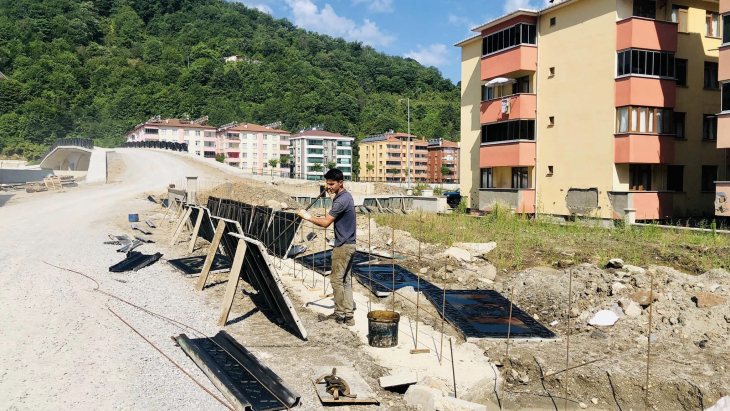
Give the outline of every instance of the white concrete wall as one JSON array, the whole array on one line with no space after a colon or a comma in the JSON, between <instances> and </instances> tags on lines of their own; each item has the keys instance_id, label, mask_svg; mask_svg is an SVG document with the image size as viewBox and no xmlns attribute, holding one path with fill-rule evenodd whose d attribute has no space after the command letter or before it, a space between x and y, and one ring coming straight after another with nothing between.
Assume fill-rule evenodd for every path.
<instances>
[{"instance_id":1,"label":"white concrete wall","mask_svg":"<svg viewBox=\"0 0 730 411\"><path fill-rule=\"evenodd\" d=\"M96 183L100 182L107 183L107 154L114 151L101 148L95 147L91 155L89 164L89 168L86 179L86 183Z\"/></svg>"}]
</instances>

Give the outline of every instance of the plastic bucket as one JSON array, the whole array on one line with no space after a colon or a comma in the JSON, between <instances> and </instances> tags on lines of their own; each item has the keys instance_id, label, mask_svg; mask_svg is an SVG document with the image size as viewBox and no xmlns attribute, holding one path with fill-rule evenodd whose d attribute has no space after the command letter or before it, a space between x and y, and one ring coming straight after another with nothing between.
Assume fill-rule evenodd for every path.
<instances>
[{"instance_id":1,"label":"plastic bucket","mask_svg":"<svg viewBox=\"0 0 730 411\"><path fill-rule=\"evenodd\" d=\"M373 347L384 348L395 347L398 343L398 326L400 318L400 314L393 311L372 311L367 314L368 322L368 344Z\"/></svg>"}]
</instances>

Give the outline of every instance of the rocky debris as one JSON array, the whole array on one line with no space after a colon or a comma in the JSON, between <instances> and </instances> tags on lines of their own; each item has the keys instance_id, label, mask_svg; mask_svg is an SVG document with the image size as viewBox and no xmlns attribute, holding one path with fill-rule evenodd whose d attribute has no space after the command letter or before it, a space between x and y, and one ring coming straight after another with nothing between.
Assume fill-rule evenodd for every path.
<instances>
[{"instance_id":1,"label":"rocky debris","mask_svg":"<svg viewBox=\"0 0 730 411\"><path fill-rule=\"evenodd\" d=\"M587 404L583 402L579 402L579 407L582 409L587 409L588 407L588 405Z\"/></svg>"},{"instance_id":2,"label":"rocky debris","mask_svg":"<svg viewBox=\"0 0 730 411\"><path fill-rule=\"evenodd\" d=\"M437 398L439 399L443 397L442 391L438 389L416 384L409 387L405 393L404 400L407 405L425 411L435 411L435 405Z\"/></svg>"},{"instance_id":3,"label":"rocky debris","mask_svg":"<svg viewBox=\"0 0 730 411\"><path fill-rule=\"evenodd\" d=\"M619 305L623 308L625 314L629 317L638 317L642 314L642 310L639 304L634 301L625 302L623 301L619 301Z\"/></svg>"},{"instance_id":4,"label":"rocky debris","mask_svg":"<svg viewBox=\"0 0 730 411\"><path fill-rule=\"evenodd\" d=\"M416 384L418 380L415 372L407 372L394 375L380 377L378 381L381 388L390 389L402 387L408 385Z\"/></svg>"},{"instance_id":5,"label":"rocky debris","mask_svg":"<svg viewBox=\"0 0 730 411\"><path fill-rule=\"evenodd\" d=\"M278 211L282 209L282 205L283 203L285 208L286 207L286 203L281 202L274 200L266 200L265 205L269 207L274 211Z\"/></svg>"},{"instance_id":6,"label":"rocky debris","mask_svg":"<svg viewBox=\"0 0 730 411\"><path fill-rule=\"evenodd\" d=\"M706 410L707 411L730 411L730 396L727 396L720 398L720 400L713 406Z\"/></svg>"},{"instance_id":7,"label":"rocky debris","mask_svg":"<svg viewBox=\"0 0 730 411\"><path fill-rule=\"evenodd\" d=\"M495 266L491 264L486 264L488 265L484 266L480 272L480 280L486 279L492 281L494 281L496 277L497 271L496 267Z\"/></svg>"},{"instance_id":8,"label":"rocky debris","mask_svg":"<svg viewBox=\"0 0 730 411\"><path fill-rule=\"evenodd\" d=\"M594 397L594 398L591 399L591 403L595 405L597 405L599 401L598 399Z\"/></svg>"},{"instance_id":9,"label":"rocky debris","mask_svg":"<svg viewBox=\"0 0 730 411\"><path fill-rule=\"evenodd\" d=\"M612 326L617 322L619 318L615 312L608 310L602 310L597 312L594 316L589 322L590 325L599 326Z\"/></svg>"},{"instance_id":10,"label":"rocky debris","mask_svg":"<svg viewBox=\"0 0 730 411\"><path fill-rule=\"evenodd\" d=\"M454 246L468 250L472 255L472 257L481 257L495 249L497 245L496 242L490 242L486 243L455 243Z\"/></svg>"},{"instance_id":11,"label":"rocky debris","mask_svg":"<svg viewBox=\"0 0 730 411\"><path fill-rule=\"evenodd\" d=\"M624 262L623 260L618 258L610 259L607 265L607 268L611 268L620 269L624 266Z\"/></svg>"},{"instance_id":12,"label":"rocky debris","mask_svg":"<svg viewBox=\"0 0 730 411\"><path fill-rule=\"evenodd\" d=\"M715 284L710 287L710 291L713 293L720 292L724 291L723 290L722 286L718 284Z\"/></svg>"},{"instance_id":13,"label":"rocky debris","mask_svg":"<svg viewBox=\"0 0 730 411\"><path fill-rule=\"evenodd\" d=\"M627 271L630 275L645 274L646 270L640 267L626 264L628 265L623 265L623 269Z\"/></svg>"},{"instance_id":14,"label":"rocky debris","mask_svg":"<svg viewBox=\"0 0 730 411\"><path fill-rule=\"evenodd\" d=\"M450 389L448 385L442 381L433 377L427 376L417 382L417 385L437 389L444 395L448 395L450 393Z\"/></svg>"},{"instance_id":15,"label":"rocky debris","mask_svg":"<svg viewBox=\"0 0 730 411\"><path fill-rule=\"evenodd\" d=\"M619 319L626 319L626 315L623 310L621 306L617 303L613 303L610 309L617 315Z\"/></svg>"},{"instance_id":16,"label":"rocky debris","mask_svg":"<svg viewBox=\"0 0 730 411\"><path fill-rule=\"evenodd\" d=\"M728 299L709 293L696 293L692 300L696 303L698 308L705 308L712 307L725 304Z\"/></svg>"},{"instance_id":17,"label":"rocky debris","mask_svg":"<svg viewBox=\"0 0 730 411\"><path fill-rule=\"evenodd\" d=\"M494 371L494 367L492 370L485 370L484 372L488 377L483 378L471 386L464 394L460 394L459 397L464 400L474 403L482 404L487 406L489 410L498 409L498 407L494 407L492 400L494 397L494 393L495 387L500 385L502 381L495 381L497 374L489 371Z\"/></svg>"},{"instance_id":18,"label":"rocky debris","mask_svg":"<svg viewBox=\"0 0 730 411\"><path fill-rule=\"evenodd\" d=\"M730 273L723 269L718 268L710 270L699 276L699 279L713 283L730 284Z\"/></svg>"},{"instance_id":19,"label":"rocky debris","mask_svg":"<svg viewBox=\"0 0 730 411\"><path fill-rule=\"evenodd\" d=\"M428 268L426 267L424 267L420 269L420 274L426 274L428 272Z\"/></svg>"},{"instance_id":20,"label":"rocky debris","mask_svg":"<svg viewBox=\"0 0 730 411\"><path fill-rule=\"evenodd\" d=\"M616 282L612 284L611 289L612 295L616 295L627 289L627 286L619 282Z\"/></svg>"},{"instance_id":21,"label":"rocky debris","mask_svg":"<svg viewBox=\"0 0 730 411\"><path fill-rule=\"evenodd\" d=\"M444 251L445 255L453 258L459 261L471 262L471 255L469 251L459 247L453 246Z\"/></svg>"},{"instance_id":22,"label":"rocky debris","mask_svg":"<svg viewBox=\"0 0 730 411\"><path fill-rule=\"evenodd\" d=\"M606 339L608 338L608 334L598 329L595 329L591 332L590 336L591 338L596 339Z\"/></svg>"},{"instance_id":23,"label":"rocky debris","mask_svg":"<svg viewBox=\"0 0 730 411\"><path fill-rule=\"evenodd\" d=\"M650 291L639 291L629 295L629 298L637 303L642 306L648 306L653 302L659 300L662 295L654 291L653 295Z\"/></svg>"}]
</instances>

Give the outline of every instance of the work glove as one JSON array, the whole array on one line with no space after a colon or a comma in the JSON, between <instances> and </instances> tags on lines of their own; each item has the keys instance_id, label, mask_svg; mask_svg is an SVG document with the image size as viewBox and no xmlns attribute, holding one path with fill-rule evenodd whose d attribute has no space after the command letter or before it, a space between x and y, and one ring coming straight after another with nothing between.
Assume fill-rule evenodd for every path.
<instances>
[{"instance_id":1,"label":"work glove","mask_svg":"<svg viewBox=\"0 0 730 411\"><path fill-rule=\"evenodd\" d=\"M302 209L301 208L297 214L299 216L303 219L308 221L311 217L311 213L310 215L306 210Z\"/></svg>"}]
</instances>

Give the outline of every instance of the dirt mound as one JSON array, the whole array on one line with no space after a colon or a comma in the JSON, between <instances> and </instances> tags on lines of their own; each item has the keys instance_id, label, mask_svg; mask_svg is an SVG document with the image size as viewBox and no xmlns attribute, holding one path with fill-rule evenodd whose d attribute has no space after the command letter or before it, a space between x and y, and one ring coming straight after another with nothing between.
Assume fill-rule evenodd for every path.
<instances>
[{"instance_id":1,"label":"dirt mound","mask_svg":"<svg viewBox=\"0 0 730 411\"><path fill-rule=\"evenodd\" d=\"M206 204L209 196L227 199L231 199L244 202L253 205L266 205L266 201L273 200L287 204L289 208L297 208L298 206L291 196L275 188L268 184L250 180L246 182L225 183L217 186L211 190L204 191L198 193L198 201L203 204Z\"/></svg>"}]
</instances>

